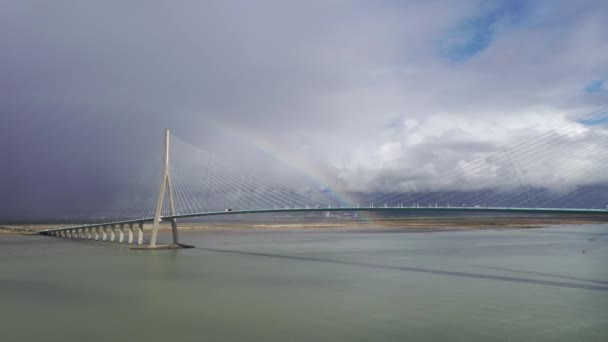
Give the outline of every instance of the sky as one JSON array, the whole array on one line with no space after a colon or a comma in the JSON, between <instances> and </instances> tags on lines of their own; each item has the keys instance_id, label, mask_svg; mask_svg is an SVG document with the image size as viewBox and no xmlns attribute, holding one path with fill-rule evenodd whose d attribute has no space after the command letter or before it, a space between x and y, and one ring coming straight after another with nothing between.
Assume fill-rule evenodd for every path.
<instances>
[{"instance_id":1,"label":"sky","mask_svg":"<svg viewBox=\"0 0 608 342\"><path fill-rule=\"evenodd\" d=\"M278 0L246 1L68 1L0 0L0 188L2 213L48 212L57 208L90 208L109 200L124 185L140 180L141 169L149 167L147 156L161 150L163 128L170 128L174 135L245 167L268 168L282 172L298 171L340 191L398 191L409 178L430 183L439 173L573 120L574 115L608 104L608 2L600 0L560 1L282 1ZM584 139L599 121L581 121L575 131L563 132L554 147L568 146L570 139ZM546 172L580 161L581 157L564 156ZM269 166L273 160L288 167ZM573 185L590 179L572 179ZM601 174L592 181L606 181ZM590 159L597 151L587 151Z\"/></svg>"}]
</instances>

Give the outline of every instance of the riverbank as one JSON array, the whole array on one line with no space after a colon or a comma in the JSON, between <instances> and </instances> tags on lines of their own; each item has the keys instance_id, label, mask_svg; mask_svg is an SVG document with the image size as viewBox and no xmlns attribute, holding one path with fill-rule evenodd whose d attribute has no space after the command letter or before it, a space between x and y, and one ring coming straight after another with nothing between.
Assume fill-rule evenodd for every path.
<instances>
[{"instance_id":1,"label":"riverbank","mask_svg":"<svg viewBox=\"0 0 608 342\"><path fill-rule=\"evenodd\" d=\"M216 222L179 222L180 231L208 231L219 232L224 231L273 230L337 231L353 231L380 232L384 231L441 230L490 229L523 229L544 227L550 225L577 224L594 224L608 222L607 218L594 216L567 217L562 216L524 217L500 216L496 217L484 216L482 217L421 217L362 219L318 220L286 219L281 220L245 222L228 222L224 221ZM83 223L63 224L38 224L0 225L0 234L31 234L45 229L78 225ZM166 222L160 225L162 230L171 229ZM149 229L152 225L146 224L145 229Z\"/></svg>"}]
</instances>

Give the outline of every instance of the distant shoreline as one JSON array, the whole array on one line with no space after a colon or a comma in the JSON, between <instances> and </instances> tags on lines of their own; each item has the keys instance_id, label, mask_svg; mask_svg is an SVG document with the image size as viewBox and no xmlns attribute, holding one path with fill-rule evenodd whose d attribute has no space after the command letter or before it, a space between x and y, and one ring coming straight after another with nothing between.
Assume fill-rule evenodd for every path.
<instances>
[{"instance_id":1,"label":"distant shoreline","mask_svg":"<svg viewBox=\"0 0 608 342\"><path fill-rule=\"evenodd\" d=\"M397 218L380 218L365 220L305 220L293 219L269 221L237 222L178 222L180 231L220 232L225 231L233 232L258 230L273 231L292 231L296 230L309 231L335 231L396 232L462 230L471 229L522 229L537 228L552 225L577 224L589 224L608 223L606 219L592 216L582 217L549 216L537 217L526 217L484 216L482 217L419 217ZM0 235L7 234L31 234L44 229L63 227L82 224L74 223L72 224L42 224L0 225ZM161 230L170 229L167 223L162 223ZM145 229L149 229L152 224L146 224Z\"/></svg>"}]
</instances>

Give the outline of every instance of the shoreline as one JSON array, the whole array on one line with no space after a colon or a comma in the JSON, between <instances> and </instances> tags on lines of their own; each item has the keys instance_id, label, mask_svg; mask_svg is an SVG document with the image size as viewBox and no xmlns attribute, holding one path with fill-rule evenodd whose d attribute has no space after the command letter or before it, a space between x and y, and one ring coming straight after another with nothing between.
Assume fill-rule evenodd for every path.
<instances>
[{"instance_id":1,"label":"shoreline","mask_svg":"<svg viewBox=\"0 0 608 342\"><path fill-rule=\"evenodd\" d=\"M179 232L235 232L260 231L311 231L320 232L324 231L337 232L411 232L498 229L530 229L556 225L579 224L593 224L608 223L606 219L595 217L489 217L484 216L471 218L459 217L426 217L404 218L386 218L367 220L337 220L311 221L298 219L288 220L277 220L273 222L264 221L228 222L217 221L211 222L178 222ZM0 235L23 234L35 234L40 230L65 226L70 226L70 224L0 224ZM170 229L170 225L164 221L159 228L162 232ZM144 229L151 229L149 223ZM81 223L74 223L75 226Z\"/></svg>"}]
</instances>

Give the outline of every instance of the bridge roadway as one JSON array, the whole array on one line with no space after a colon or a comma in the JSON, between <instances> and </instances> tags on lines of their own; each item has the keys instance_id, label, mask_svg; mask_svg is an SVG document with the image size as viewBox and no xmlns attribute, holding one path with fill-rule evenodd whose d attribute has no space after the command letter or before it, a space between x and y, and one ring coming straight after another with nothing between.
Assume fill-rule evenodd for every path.
<instances>
[{"instance_id":1,"label":"bridge roadway","mask_svg":"<svg viewBox=\"0 0 608 342\"><path fill-rule=\"evenodd\" d=\"M286 208L222 211L181 214L170 216L162 216L163 221L175 219L212 216L246 214L271 213L323 212L410 212L414 211L421 212L478 212L511 213L522 213L580 215L608 215L608 209L547 208L521 208L499 207L409 207L390 207L384 206L382 207L340 207ZM38 234L80 239L94 240L143 245L143 229L144 223L154 221L153 217L142 218L110 222L80 225L81 226L64 227L41 230ZM134 230L135 224L137 232L137 242L133 241L135 237Z\"/></svg>"}]
</instances>

